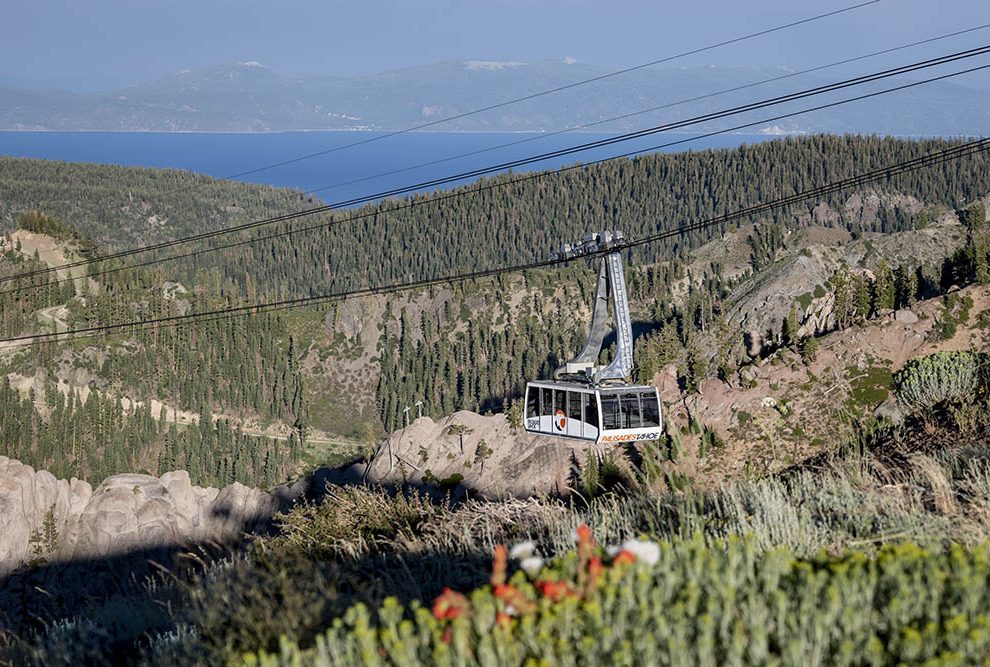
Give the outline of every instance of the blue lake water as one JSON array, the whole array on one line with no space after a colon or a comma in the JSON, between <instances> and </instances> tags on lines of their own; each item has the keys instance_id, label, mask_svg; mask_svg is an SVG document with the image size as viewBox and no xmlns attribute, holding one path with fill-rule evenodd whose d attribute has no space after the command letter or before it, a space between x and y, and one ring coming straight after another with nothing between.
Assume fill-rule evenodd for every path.
<instances>
[{"instance_id":1,"label":"blue lake water","mask_svg":"<svg viewBox=\"0 0 990 667\"><path fill-rule=\"evenodd\" d=\"M293 188L312 193L326 202L339 203L392 190L605 138L613 135L582 133L549 134L529 133L433 133L419 132L390 136L369 132L293 132L262 134L98 132L0 132L0 155L136 166L178 168L219 177ZM772 139L772 136L731 134L699 139L681 135L655 135L518 167L516 171L548 169L581 162L585 163L633 151L656 149L668 152L730 147ZM244 173L281 162L290 163L252 173ZM326 151L333 151L307 159L297 158Z\"/></svg>"}]
</instances>

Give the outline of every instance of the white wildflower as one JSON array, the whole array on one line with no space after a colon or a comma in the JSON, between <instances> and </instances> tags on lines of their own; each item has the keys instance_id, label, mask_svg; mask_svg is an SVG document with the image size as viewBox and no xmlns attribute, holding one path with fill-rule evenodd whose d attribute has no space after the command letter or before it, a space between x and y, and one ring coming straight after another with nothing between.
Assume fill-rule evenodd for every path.
<instances>
[{"instance_id":1,"label":"white wildflower","mask_svg":"<svg viewBox=\"0 0 990 667\"><path fill-rule=\"evenodd\" d=\"M542 568L544 564L544 560L537 556L530 556L523 559L520 563L520 567L529 577L535 577Z\"/></svg>"},{"instance_id":2,"label":"white wildflower","mask_svg":"<svg viewBox=\"0 0 990 667\"><path fill-rule=\"evenodd\" d=\"M623 549L619 546L615 545L607 546L606 552L608 556L613 558Z\"/></svg>"},{"instance_id":3,"label":"white wildflower","mask_svg":"<svg viewBox=\"0 0 990 667\"><path fill-rule=\"evenodd\" d=\"M767 396L762 399L762 408L775 408L777 405L777 401L773 397Z\"/></svg>"},{"instance_id":4,"label":"white wildflower","mask_svg":"<svg viewBox=\"0 0 990 667\"><path fill-rule=\"evenodd\" d=\"M513 546L512 547L509 553L509 558L516 560L524 560L534 555L536 551L536 545L532 540L518 543Z\"/></svg>"},{"instance_id":5,"label":"white wildflower","mask_svg":"<svg viewBox=\"0 0 990 667\"><path fill-rule=\"evenodd\" d=\"M654 542L645 540L629 540L622 544L622 550L629 552L639 561L653 567L659 560L660 556L660 548L658 544Z\"/></svg>"}]
</instances>

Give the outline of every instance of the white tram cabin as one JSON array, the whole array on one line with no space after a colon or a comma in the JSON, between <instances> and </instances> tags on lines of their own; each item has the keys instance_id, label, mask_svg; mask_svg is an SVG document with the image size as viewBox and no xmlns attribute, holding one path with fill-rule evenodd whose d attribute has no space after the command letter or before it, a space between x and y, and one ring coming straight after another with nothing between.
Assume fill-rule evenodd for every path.
<instances>
[{"instance_id":1,"label":"white tram cabin","mask_svg":"<svg viewBox=\"0 0 990 667\"><path fill-rule=\"evenodd\" d=\"M654 386L620 385L612 387L597 387L576 383L548 381L536 381L527 384L525 426L530 433L587 440L599 443L618 443L658 439L663 434L658 390Z\"/></svg>"}]
</instances>

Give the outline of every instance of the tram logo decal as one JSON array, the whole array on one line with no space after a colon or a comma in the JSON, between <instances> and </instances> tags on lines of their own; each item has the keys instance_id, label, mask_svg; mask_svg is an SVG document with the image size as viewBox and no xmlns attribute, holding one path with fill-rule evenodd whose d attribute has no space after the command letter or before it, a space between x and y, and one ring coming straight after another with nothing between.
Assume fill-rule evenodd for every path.
<instances>
[{"instance_id":1,"label":"tram logo decal","mask_svg":"<svg viewBox=\"0 0 990 667\"><path fill-rule=\"evenodd\" d=\"M565 414L562 409L557 409L555 413L554 420L554 425L556 429L561 432L565 431L566 425L566 418Z\"/></svg>"},{"instance_id":2,"label":"tram logo decal","mask_svg":"<svg viewBox=\"0 0 990 667\"><path fill-rule=\"evenodd\" d=\"M605 443L610 442L628 442L642 440L655 440L661 437L661 432L648 432L650 433L630 434L605 435L601 438L601 442Z\"/></svg>"}]
</instances>

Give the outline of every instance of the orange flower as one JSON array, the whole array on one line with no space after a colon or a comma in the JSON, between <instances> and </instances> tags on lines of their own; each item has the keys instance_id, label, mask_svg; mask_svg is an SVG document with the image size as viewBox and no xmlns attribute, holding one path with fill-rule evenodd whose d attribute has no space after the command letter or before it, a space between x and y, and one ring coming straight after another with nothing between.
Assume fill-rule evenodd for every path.
<instances>
[{"instance_id":1,"label":"orange flower","mask_svg":"<svg viewBox=\"0 0 990 667\"><path fill-rule=\"evenodd\" d=\"M531 613L535 609L534 604L524 593L511 584L500 584L493 587L493 596L502 601L505 607L505 611L511 615L516 614L524 614Z\"/></svg>"},{"instance_id":2,"label":"orange flower","mask_svg":"<svg viewBox=\"0 0 990 667\"><path fill-rule=\"evenodd\" d=\"M495 547L493 558L491 582L492 586L497 586L505 583L506 577L508 554L505 546L500 544Z\"/></svg>"},{"instance_id":3,"label":"orange flower","mask_svg":"<svg viewBox=\"0 0 990 667\"><path fill-rule=\"evenodd\" d=\"M636 562L636 556L631 552L627 550L623 549L615 556L612 562L613 565L631 564Z\"/></svg>"},{"instance_id":4,"label":"orange flower","mask_svg":"<svg viewBox=\"0 0 990 667\"><path fill-rule=\"evenodd\" d=\"M439 620L452 620L461 616L466 615L470 612L470 604L466 597L446 587L442 594L435 599L432 609L433 616Z\"/></svg>"},{"instance_id":5,"label":"orange flower","mask_svg":"<svg viewBox=\"0 0 990 667\"><path fill-rule=\"evenodd\" d=\"M600 556L594 555L590 560L588 566L588 579L586 593L587 595L595 588L596 588L604 569Z\"/></svg>"},{"instance_id":6,"label":"orange flower","mask_svg":"<svg viewBox=\"0 0 990 667\"><path fill-rule=\"evenodd\" d=\"M590 564L593 558L599 558L595 555L596 545L590 529L586 524L581 524L576 528L578 559L577 586L586 596L595 584L589 581L589 577L591 573Z\"/></svg>"},{"instance_id":7,"label":"orange flower","mask_svg":"<svg viewBox=\"0 0 990 667\"><path fill-rule=\"evenodd\" d=\"M566 597L573 597L573 591L568 583L563 581L541 581L536 584L537 588L544 597L554 602L558 602Z\"/></svg>"},{"instance_id":8,"label":"orange flower","mask_svg":"<svg viewBox=\"0 0 990 667\"><path fill-rule=\"evenodd\" d=\"M507 629L511 627L511 619L510 615L504 612L500 611L496 613L496 624L502 627Z\"/></svg>"},{"instance_id":9,"label":"orange flower","mask_svg":"<svg viewBox=\"0 0 990 667\"><path fill-rule=\"evenodd\" d=\"M494 586L493 592L496 597L504 601L510 601L516 597L519 593L517 589L512 584L498 584Z\"/></svg>"},{"instance_id":10,"label":"orange flower","mask_svg":"<svg viewBox=\"0 0 990 667\"><path fill-rule=\"evenodd\" d=\"M580 558L587 559L594 549L596 544L590 529L586 524L581 524L576 528L578 552Z\"/></svg>"}]
</instances>

